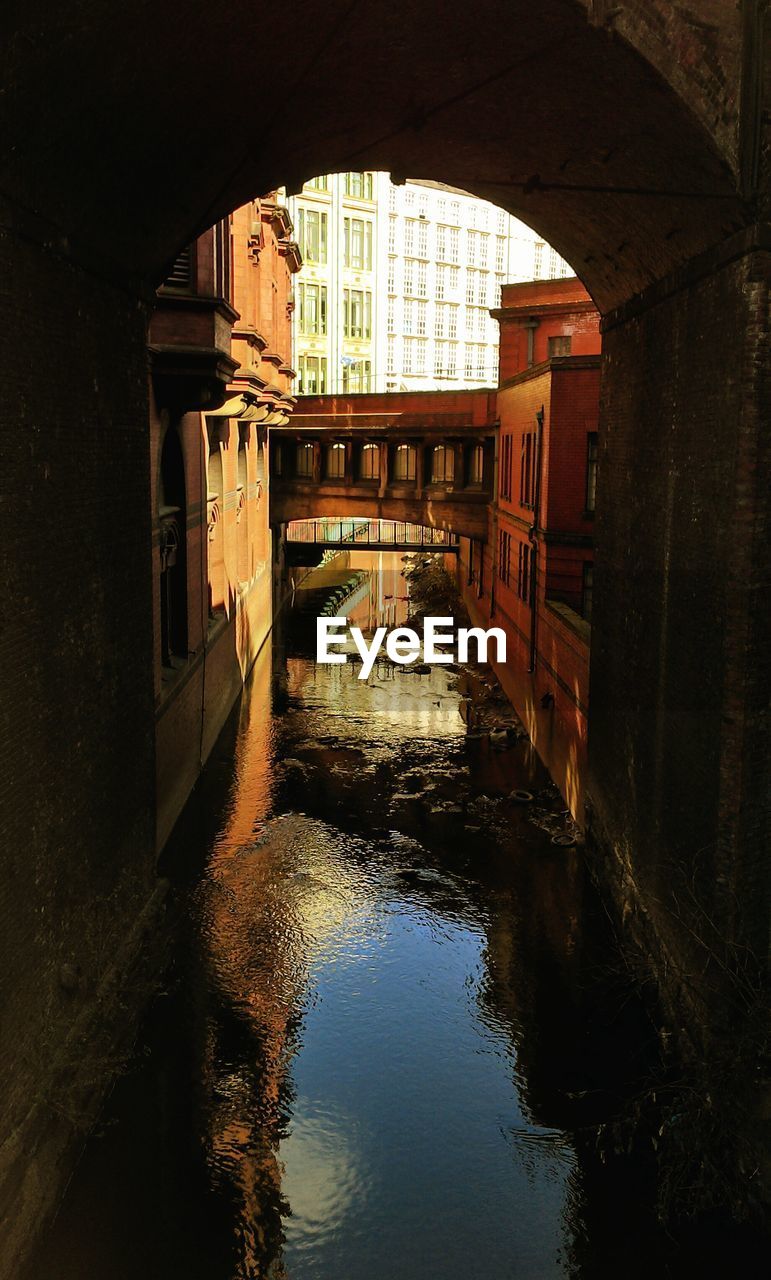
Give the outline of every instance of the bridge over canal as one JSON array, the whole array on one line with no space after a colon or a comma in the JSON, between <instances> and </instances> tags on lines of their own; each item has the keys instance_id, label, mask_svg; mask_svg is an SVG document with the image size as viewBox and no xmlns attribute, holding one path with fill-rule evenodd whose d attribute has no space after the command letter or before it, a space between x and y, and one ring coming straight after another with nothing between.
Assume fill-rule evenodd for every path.
<instances>
[{"instance_id":1,"label":"bridge over canal","mask_svg":"<svg viewBox=\"0 0 771 1280\"><path fill-rule=\"evenodd\" d=\"M496 420L494 391L475 392L306 397L288 425L271 430L270 521L276 527L295 521L355 519L419 526L434 531L486 541L488 528L488 508L494 489ZM379 534L375 544L383 545Z\"/></svg>"}]
</instances>

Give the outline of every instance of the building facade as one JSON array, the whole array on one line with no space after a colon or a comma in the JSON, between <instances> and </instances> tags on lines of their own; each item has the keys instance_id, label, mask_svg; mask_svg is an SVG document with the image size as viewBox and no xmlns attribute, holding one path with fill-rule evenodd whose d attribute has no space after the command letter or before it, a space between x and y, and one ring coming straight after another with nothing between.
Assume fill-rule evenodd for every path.
<instances>
[{"instance_id":1,"label":"building facade","mask_svg":"<svg viewBox=\"0 0 771 1280\"><path fill-rule=\"evenodd\" d=\"M287 420L294 403L291 340L292 281L301 263L288 212L275 193L242 207L199 238L176 261L159 295L150 330L151 378L151 499L153 506L157 826L157 845L163 847L272 623L271 536L268 515L267 429Z\"/></svg>"},{"instance_id":2,"label":"building facade","mask_svg":"<svg viewBox=\"0 0 771 1280\"><path fill-rule=\"evenodd\" d=\"M484 545L462 538L458 562L459 584L472 616L480 623L502 627L507 635L507 663L496 667L501 682L574 814L581 817L586 770L593 561L593 524L597 474L597 435L601 347L599 316L583 286L574 278L503 286L501 307L493 313L500 325L501 376L496 409L499 423L497 489Z\"/></svg>"},{"instance_id":3,"label":"building facade","mask_svg":"<svg viewBox=\"0 0 771 1280\"><path fill-rule=\"evenodd\" d=\"M461 191L431 182L408 181L396 186L385 172L326 174L312 180L289 202L304 260L297 282L293 334L299 394L400 391L494 386L498 379L498 332L489 310L497 305L505 282L570 276L573 270L530 229L503 210Z\"/></svg>"}]
</instances>

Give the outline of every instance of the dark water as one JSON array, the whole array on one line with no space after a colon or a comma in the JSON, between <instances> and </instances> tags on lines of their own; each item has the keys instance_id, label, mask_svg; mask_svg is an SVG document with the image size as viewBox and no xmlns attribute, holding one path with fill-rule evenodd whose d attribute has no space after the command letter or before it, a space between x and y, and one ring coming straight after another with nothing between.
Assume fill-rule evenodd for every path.
<instances>
[{"instance_id":1,"label":"dark water","mask_svg":"<svg viewBox=\"0 0 771 1280\"><path fill-rule=\"evenodd\" d=\"M166 987L149 1014L135 1059L116 1090L31 1272L39 1280L239 1280L246 1277L288 1277L292 1280L486 1280L691 1274L686 1261L654 1228L647 1171L634 1161L600 1162L593 1137L597 1121L614 1114L648 1068L656 1036L629 993L575 849L554 848L549 834L506 797L513 787L547 786L527 744L500 751L466 729L464 683L439 668L419 677L380 667L365 685L352 666L317 667L307 656L285 657L280 645L260 657L241 707L216 750L166 859L176 890L180 940ZM353 606L365 612L405 590L393 562ZM544 826L560 824L559 805L545 792Z\"/></svg>"}]
</instances>

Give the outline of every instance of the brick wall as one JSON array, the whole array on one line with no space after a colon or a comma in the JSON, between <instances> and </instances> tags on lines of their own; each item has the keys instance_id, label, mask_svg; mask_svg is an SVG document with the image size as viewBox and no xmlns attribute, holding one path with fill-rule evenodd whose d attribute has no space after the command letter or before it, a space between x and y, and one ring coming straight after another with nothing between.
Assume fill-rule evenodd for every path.
<instances>
[{"instance_id":1,"label":"brick wall","mask_svg":"<svg viewBox=\"0 0 771 1280\"><path fill-rule=\"evenodd\" d=\"M3 1203L5 1257L10 1268L33 1217L44 1216L60 1186L79 1128L63 1121L56 1105L78 1109L73 1083L87 1081L94 1105L103 1078L92 1057L89 1023L142 1003L130 983L130 953L138 949L137 924L155 888L154 857L152 623L147 376L144 309L134 297L63 262L57 256L6 235L0 241L5 384L0 417L3 457L0 548L5 595L0 635L0 706L3 758L0 773L0 969L3 986L3 1026L0 1041L0 1197ZM111 977L118 985L112 1001L98 1002ZM32 351L41 356L30 377Z\"/></svg>"},{"instance_id":2,"label":"brick wall","mask_svg":"<svg viewBox=\"0 0 771 1280\"><path fill-rule=\"evenodd\" d=\"M593 628L591 766L592 825L599 845L614 852L626 891L655 916L657 933L677 951L683 942L673 890L693 886L708 916L730 937L743 931L761 955L766 953L768 920L768 590L768 488L763 479L769 441L760 424L768 418L768 253L757 252L714 264L644 310L620 316L606 334L598 514L597 597Z\"/></svg>"}]
</instances>

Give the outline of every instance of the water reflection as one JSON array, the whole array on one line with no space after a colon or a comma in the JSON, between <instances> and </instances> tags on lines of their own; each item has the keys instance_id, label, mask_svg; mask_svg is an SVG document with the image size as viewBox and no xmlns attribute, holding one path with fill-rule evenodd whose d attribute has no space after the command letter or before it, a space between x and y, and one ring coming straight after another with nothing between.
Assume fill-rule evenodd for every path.
<instances>
[{"instance_id":1,"label":"water reflection","mask_svg":"<svg viewBox=\"0 0 771 1280\"><path fill-rule=\"evenodd\" d=\"M230 741L221 742L170 852L167 867L178 883L183 929L172 988L152 1014L145 1036L146 1057L115 1094L111 1125L92 1143L35 1273L60 1280L288 1277L292 1280L531 1278L649 1274L648 1216L628 1178L616 1199L585 1135L602 1110L632 1082L647 1046L629 1006L615 1007L600 973L608 945L574 851L560 850L506 798L511 789L544 782L529 750L494 752L486 738L467 735L457 676L437 667L428 675L375 671L365 685L353 665L317 668L309 657L261 654ZM352 604L360 624L403 619L405 589L396 557L382 558Z\"/></svg>"}]
</instances>

